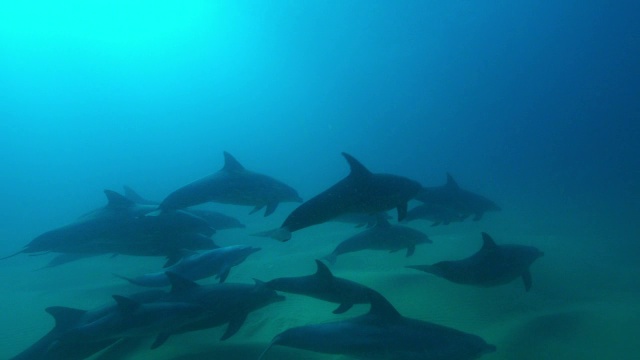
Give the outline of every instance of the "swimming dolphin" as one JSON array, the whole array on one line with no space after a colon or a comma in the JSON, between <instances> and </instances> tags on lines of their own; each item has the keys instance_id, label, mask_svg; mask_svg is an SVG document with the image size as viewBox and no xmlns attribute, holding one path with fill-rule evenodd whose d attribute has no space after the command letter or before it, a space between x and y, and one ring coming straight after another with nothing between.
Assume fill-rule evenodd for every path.
<instances>
[{"instance_id":1,"label":"swimming dolphin","mask_svg":"<svg viewBox=\"0 0 640 360\"><path fill-rule=\"evenodd\" d=\"M203 307L206 311L206 317L174 329L173 333L182 333L206 329L228 324L226 329L220 340L225 340L234 335L241 327L250 313L275 302L283 301L285 298L274 290L267 287L263 282L255 280L255 285L236 283L224 283L201 285L168 271L166 276L170 279L172 286L171 291L162 301L177 302L187 302Z\"/></svg>"},{"instance_id":2,"label":"swimming dolphin","mask_svg":"<svg viewBox=\"0 0 640 360\"><path fill-rule=\"evenodd\" d=\"M483 232L483 246L478 252L467 258L455 261L443 261L430 265L418 265L406 267L430 273L455 283L485 287L489 287L507 284L518 278L522 277L526 291L530 290L532 282L530 267L535 260L545 254L535 247L519 245L497 245L489 235Z\"/></svg>"},{"instance_id":3,"label":"swimming dolphin","mask_svg":"<svg viewBox=\"0 0 640 360\"><path fill-rule=\"evenodd\" d=\"M220 282L224 282L229 274L231 268L245 261L249 255L260 250L260 248L242 245L234 245L215 249L199 253L191 252L175 264L169 267L165 268L162 272L152 273L132 278L116 275L116 276L126 280L133 284L146 287L157 287L166 286L171 284L168 277L166 276L166 272L171 272L193 281L202 279L214 275L218 278Z\"/></svg>"},{"instance_id":4,"label":"swimming dolphin","mask_svg":"<svg viewBox=\"0 0 640 360\"><path fill-rule=\"evenodd\" d=\"M342 214L331 220L331 221L335 222L348 223L354 224L358 228L365 226L368 228L375 226L380 216L387 220L393 218L385 212L380 213L371 214L367 213L348 213Z\"/></svg>"},{"instance_id":5,"label":"swimming dolphin","mask_svg":"<svg viewBox=\"0 0 640 360\"><path fill-rule=\"evenodd\" d=\"M254 206L253 213L266 206L265 216L272 214L280 202L303 202L296 190L285 184L268 176L247 170L229 153L224 152L225 163L223 168L216 173L195 181L176 190L170 194L161 202L160 207L163 210L179 209L207 202L215 202L229 204Z\"/></svg>"},{"instance_id":6,"label":"swimming dolphin","mask_svg":"<svg viewBox=\"0 0 640 360\"><path fill-rule=\"evenodd\" d=\"M259 233L254 235L270 237L282 241L290 240L292 232L311 226L326 222L346 213L375 213L397 208L399 222L403 219L407 211L407 202L417 194L422 187L418 182L400 176L385 174L372 173L353 157L346 153L342 153L349 164L351 170L349 175L326 190L300 205L287 217L281 227L277 229Z\"/></svg>"},{"instance_id":7,"label":"swimming dolphin","mask_svg":"<svg viewBox=\"0 0 640 360\"><path fill-rule=\"evenodd\" d=\"M10 360L79 360L84 359L118 341L118 339L110 339L80 344L65 340L64 336L70 335L69 331L77 327L83 326L93 322L116 311L117 305L111 303L92 310L84 310L59 306L54 306L44 309L55 319L55 325L49 332L29 347L17 355ZM142 303L153 302L166 295L165 291L153 290L133 294L128 297L133 300Z\"/></svg>"},{"instance_id":8,"label":"swimming dolphin","mask_svg":"<svg viewBox=\"0 0 640 360\"><path fill-rule=\"evenodd\" d=\"M414 198L427 204L434 204L446 208L451 209L465 218L470 215L474 215L473 221L479 221L485 212L492 211L499 211L502 209L492 201L485 197L463 189L459 187L457 183L448 172L446 185L434 187L424 187Z\"/></svg>"},{"instance_id":9,"label":"swimming dolphin","mask_svg":"<svg viewBox=\"0 0 640 360\"><path fill-rule=\"evenodd\" d=\"M458 213L455 209L433 203L424 203L409 210L403 222L409 222L415 220L422 219L432 221L431 226L436 226L441 224L446 225L450 224L452 222L462 222L467 217Z\"/></svg>"},{"instance_id":10,"label":"swimming dolphin","mask_svg":"<svg viewBox=\"0 0 640 360\"><path fill-rule=\"evenodd\" d=\"M235 228L245 228L246 226L237 219L233 217L226 215L216 211L203 209L191 208L185 208L183 210L199 217L206 221L211 227L217 230L221 230ZM144 198L129 186L123 185L124 193L126 198L138 204L147 205L159 205L160 202L151 200Z\"/></svg>"},{"instance_id":11,"label":"swimming dolphin","mask_svg":"<svg viewBox=\"0 0 640 360\"><path fill-rule=\"evenodd\" d=\"M488 344L480 337L447 327L402 316L382 295L374 292L370 297L371 307L368 314L341 321L295 327L284 331L276 335L268 347L261 355L259 360L263 359L272 346L279 345L322 353L347 355L362 359L379 359L412 360L424 359L435 360L459 360L476 359L482 355L496 351L496 347Z\"/></svg>"},{"instance_id":12,"label":"swimming dolphin","mask_svg":"<svg viewBox=\"0 0 640 360\"><path fill-rule=\"evenodd\" d=\"M377 224L372 228L363 231L343 241L334 249L332 253L324 258L333 265L339 255L368 249L373 250L387 250L390 252L395 252L407 248L406 256L409 257L415 252L416 245L433 242L424 233L406 226L398 225L391 225L385 218L379 218Z\"/></svg>"},{"instance_id":13,"label":"swimming dolphin","mask_svg":"<svg viewBox=\"0 0 640 360\"><path fill-rule=\"evenodd\" d=\"M68 254L81 254L92 255L110 253L118 254L174 257L177 251L184 248L192 250L211 249L217 247L208 237L216 231L206 221L194 215L181 211L173 211L159 212L157 216L141 213L135 210L136 204L116 193L107 190L108 204L105 208L82 217L75 222L46 232L36 237L20 251L6 258L22 253L43 253L52 252ZM64 257L61 261L54 261L53 265L83 256L71 256Z\"/></svg>"},{"instance_id":14,"label":"swimming dolphin","mask_svg":"<svg viewBox=\"0 0 640 360\"><path fill-rule=\"evenodd\" d=\"M300 294L335 303L341 304L332 313L339 314L346 312L355 304L360 304L369 303L371 289L355 282L334 276L324 263L316 259L317 270L316 273L306 276L277 278L266 282L266 286L277 291Z\"/></svg>"},{"instance_id":15,"label":"swimming dolphin","mask_svg":"<svg viewBox=\"0 0 640 360\"><path fill-rule=\"evenodd\" d=\"M113 297L117 304L117 310L110 313L92 322L75 327L64 334L61 343L79 344L129 337L144 337L156 335L156 339L151 346L152 350L162 345L176 329L185 324L196 320L198 316L202 316L204 308L195 304L183 302L165 302L157 301L149 303L141 303L126 297L115 295Z\"/></svg>"}]
</instances>

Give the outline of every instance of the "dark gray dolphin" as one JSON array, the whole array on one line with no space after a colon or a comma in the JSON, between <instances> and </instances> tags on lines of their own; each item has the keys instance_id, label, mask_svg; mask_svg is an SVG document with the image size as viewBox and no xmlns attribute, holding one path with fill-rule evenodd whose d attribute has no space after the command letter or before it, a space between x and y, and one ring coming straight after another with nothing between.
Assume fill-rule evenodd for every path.
<instances>
[{"instance_id":1,"label":"dark gray dolphin","mask_svg":"<svg viewBox=\"0 0 640 360\"><path fill-rule=\"evenodd\" d=\"M172 333L182 333L206 329L228 324L227 328L220 340L225 340L234 335L241 327L250 313L271 304L286 299L274 290L269 288L262 282L256 280L255 285L235 283L224 283L205 285L201 285L170 272L166 272L172 284L171 292L162 301L188 302L203 307L206 311L206 317L185 325L177 329Z\"/></svg>"},{"instance_id":2,"label":"dark gray dolphin","mask_svg":"<svg viewBox=\"0 0 640 360\"><path fill-rule=\"evenodd\" d=\"M383 296L377 293L371 293L371 308L368 314L341 321L295 327L276 335L268 347L260 356L261 360L272 346L279 345L322 353L347 355L362 359L379 359L412 360L424 359L435 360L460 360L475 359L484 354L496 351L496 347L488 344L480 337L447 327L402 316Z\"/></svg>"},{"instance_id":3,"label":"dark gray dolphin","mask_svg":"<svg viewBox=\"0 0 640 360\"><path fill-rule=\"evenodd\" d=\"M138 205L119 194L110 190L105 190L104 192L107 198L107 205L82 216L76 221L72 223L46 232L38 236L26 245L24 249L6 258L22 253L36 253L54 251L58 251L62 248L71 244L84 244L90 240L115 236L121 233L123 227L129 226L133 222L143 217L152 210L148 207Z\"/></svg>"},{"instance_id":4,"label":"dark gray dolphin","mask_svg":"<svg viewBox=\"0 0 640 360\"><path fill-rule=\"evenodd\" d=\"M485 197L460 188L451 175L447 172L447 181L445 185L436 187L424 187L414 198L427 204L433 204L453 210L465 218L470 215L474 215L473 221L479 221L485 212L492 211L499 211L502 209L492 201Z\"/></svg>"},{"instance_id":5,"label":"dark gray dolphin","mask_svg":"<svg viewBox=\"0 0 640 360\"><path fill-rule=\"evenodd\" d=\"M219 212L205 209L185 208L184 211L195 215L206 221L213 228L217 230L221 230L235 228L245 228L246 226L237 219ZM144 198L129 186L123 185L125 197L138 204L147 205L159 205L160 202Z\"/></svg>"},{"instance_id":6,"label":"dark gray dolphin","mask_svg":"<svg viewBox=\"0 0 640 360\"><path fill-rule=\"evenodd\" d=\"M293 188L269 176L246 170L230 153L224 152L225 163L223 168L216 173L195 181L176 190L167 196L159 205L162 210L180 209L207 202L215 202L229 204L254 206L252 213L257 211L266 206L265 216L271 215L280 202L302 202L302 200Z\"/></svg>"},{"instance_id":7,"label":"dark gray dolphin","mask_svg":"<svg viewBox=\"0 0 640 360\"><path fill-rule=\"evenodd\" d=\"M423 203L409 210L403 222L408 222L420 219L428 220L432 222L431 226L436 226L442 224L447 225L453 222L463 222L466 216L465 216L457 212L455 209L433 203Z\"/></svg>"},{"instance_id":8,"label":"dark gray dolphin","mask_svg":"<svg viewBox=\"0 0 640 360\"><path fill-rule=\"evenodd\" d=\"M418 182L396 175L372 173L350 154L342 153L349 164L351 170L349 175L326 190L300 205L289 215L279 229L254 234L258 236L266 236L282 241L290 240L292 232L311 226L326 222L346 213L375 213L397 208L399 221L403 219L407 210L407 202L417 194L422 187Z\"/></svg>"},{"instance_id":9,"label":"dark gray dolphin","mask_svg":"<svg viewBox=\"0 0 640 360\"><path fill-rule=\"evenodd\" d=\"M116 304L110 304L91 310L84 310L59 306L54 306L44 309L55 319L55 325L49 332L29 347L17 355L10 360L79 360L87 358L93 354L115 343L119 339L107 339L107 340L78 344L64 339L64 336L68 335L70 330L93 322L116 311ZM167 292L156 290L133 294L129 296L132 300L142 303L152 302L166 295Z\"/></svg>"},{"instance_id":10,"label":"dark gray dolphin","mask_svg":"<svg viewBox=\"0 0 640 360\"><path fill-rule=\"evenodd\" d=\"M183 302L163 302L159 301L148 303L141 303L126 297L115 295L113 297L117 304L116 310L96 320L73 328L64 334L60 341L61 343L79 344L103 341L111 339L117 339L125 337L146 337L156 335L156 339L150 348L154 349L162 345L177 328L194 320L204 312L203 308L195 304Z\"/></svg>"},{"instance_id":11,"label":"dark gray dolphin","mask_svg":"<svg viewBox=\"0 0 640 360\"><path fill-rule=\"evenodd\" d=\"M391 225L386 219L380 218L374 227L363 231L341 242L333 251L333 252L324 258L331 263L334 264L338 256L342 254L364 250L386 250L390 252L395 252L407 248L406 256L409 257L415 252L416 245L428 243L433 243L424 233L406 226L398 225Z\"/></svg>"},{"instance_id":12,"label":"dark gray dolphin","mask_svg":"<svg viewBox=\"0 0 640 360\"><path fill-rule=\"evenodd\" d=\"M406 266L408 267L430 273L455 283L485 287L489 287L507 284L518 278L522 277L526 291L530 290L532 282L530 267L535 260L545 254L535 247L519 245L497 245L489 235L483 232L483 246L478 252L467 258L455 261L443 261L430 265Z\"/></svg>"},{"instance_id":13,"label":"dark gray dolphin","mask_svg":"<svg viewBox=\"0 0 640 360\"><path fill-rule=\"evenodd\" d=\"M355 224L356 227L361 227L366 226L366 228L370 228L374 226L378 221L379 217L383 217L385 219L391 219L392 217L385 212L372 214L368 213L349 213L341 214L330 221L337 222Z\"/></svg>"},{"instance_id":14,"label":"dark gray dolphin","mask_svg":"<svg viewBox=\"0 0 640 360\"><path fill-rule=\"evenodd\" d=\"M231 268L245 261L248 256L260 250L260 248L242 245L235 245L215 249L199 253L191 253L185 256L175 264L166 268L161 272L147 274L133 278L115 275L136 285L148 287L158 287L167 286L171 284L168 277L166 276L166 272L171 272L193 281L203 279L214 275L218 278L220 282L224 282L229 274Z\"/></svg>"},{"instance_id":15,"label":"dark gray dolphin","mask_svg":"<svg viewBox=\"0 0 640 360\"><path fill-rule=\"evenodd\" d=\"M267 286L277 291L304 295L331 302L341 304L332 313L339 314L346 312L355 304L362 304L369 303L371 289L355 282L334 276L324 263L316 259L317 270L316 273L306 276L277 278L266 282Z\"/></svg>"}]
</instances>

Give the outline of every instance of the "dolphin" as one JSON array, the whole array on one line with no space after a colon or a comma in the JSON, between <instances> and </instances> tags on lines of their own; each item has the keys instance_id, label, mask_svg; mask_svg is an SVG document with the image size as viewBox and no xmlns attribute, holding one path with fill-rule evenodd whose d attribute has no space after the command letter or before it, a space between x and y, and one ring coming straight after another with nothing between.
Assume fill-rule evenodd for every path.
<instances>
[{"instance_id":1,"label":"dolphin","mask_svg":"<svg viewBox=\"0 0 640 360\"><path fill-rule=\"evenodd\" d=\"M186 208L183 210L201 218L207 222L211 227L217 230L221 230L235 228L244 228L247 226L234 217L226 215L216 211L192 208ZM147 199L143 197L130 187L126 185L123 186L125 197L138 204L145 205L159 205L161 202Z\"/></svg>"},{"instance_id":2,"label":"dolphin","mask_svg":"<svg viewBox=\"0 0 640 360\"><path fill-rule=\"evenodd\" d=\"M260 250L260 248L242 245L235 245L215 249L199 253L194 252L187 255L180 260L175 264L166 268L161 272L147 274L134 278L130 278L118 275L116 276L126 280L133 284L146 287L157 287L166 286L171 284L168 277L166 276L166 272L171 272L193 281L216 275L220 282L224 282L229 274L231 268L245 261L248 256Z\"/></svg>"},{"instance_id":3,"label":"dolphin","mask_svg":"<svg viewBox=\"0 0 640 360\"><path fill-rule=\"evenodd\" d=\"M291 328L276 335L265 351L260 356L259 360L263 359L270 348L276 345L291 347L321 353L346 355L362 359L379 359L412 360L424 359L435 360L459 360L476 359L482 355L496 351L496 347L486 343L481 337L437 324L404 317L379 293L373 291L370 297L371 307L367 314L346 320Z\"/></svg>"},{"instance_id":4,"label":"dolphin","mask_svg":"<svg viewBox=\"0 0 640 360\"><path fill-rule=\"evenodd\" d=\"M343 241L327 256L323 258L333 265L339 255L368 249L373 250L387 250L390 252L395 252L407 248L406 255L408 257L414 254L416 245L428 243L433 243L424 233L406 226L398 225L391 225L385 218L379 218L377 224L372 228L363 231Z\"/></svg>"},{"instance_id":5,"label":"dolphin","mask_svg":"<svg viewBox=\"0 0 640 360\"><path fill-rule=\"evenodd\" d=\"M163 212L156 216L147 215L145 210L121 195L109 190L104 190L109 202L105 207L83 216L75 222L46 232L36 237L20 251L6 258L22 253L44 253L48 252L71 253L123 253L135 255L137 242L145 243L148 239L166 238L189 233L196 233L211 236L215 231L205 221L193 215L179 211ZM131 248L135 249L132 254L126 251Z\"/></svg>"},{"instance_id":6,"label":"dolphin","mask_svg":"<svg viewBox=\"0 0 640 360\"><path fill-rule=\"evenodd\" d=\"M269 176L246 170L229 152L224 152L225 163L222 169L217 172L179 188L167 196L160 204L160 209L165 210L179 209L207 202L215 202L229 204L254 206L253 213L266 206L265 217L273 213L280 202L302 202L301 198L293 188Z\"/></svg>"},{"instance_id":7,"label":"dolphin","mask_svg":"<svg viewBox=\"0 0 640 360\"><path fill-rule=\"evenodd\" d=\"M430 273L455 283L485 287L491 287L509 283L518 278L523 278L525 290L529 291L532 285L532 278L529 268L535 260L545 254L535 247L519 245L497 245L489 235L482 232L483 245L479 251L467 258L455 261L443 261L430 265L416 265L407 267Z\"/></svg>"},{"instance_id":8,"label":"dolphin","mask_svg":"<svg viewBox=\"0 0 640 360\"><path fill-rule=\"evenodd\" d=\"M492 211L499 211L502 209L492 201L485 197L463 189L459 187L457 183L449 173L447 173L447 181L445 185L436 187L424 187L414 198L427 204L435 204L453 210L465 218L470 215L474 215L473 221L479 221L485 212Z\"/></svg>"},{"instance_id":9,"label":"dolphin","mask_svg":"<svg viewBox=\"0 0 640 360\"><path fill-rule=\"evenodd\" d=\"M452 222L463 222L466 216L461 215L454 209L433 203L424 203L409 210L403 222L409 222L415 220L422 219L432 221L431 226L436 226L441 224L446 225L450 224Z\"/></svg>"},{"instance_id":10,"label":"dolphin","mask_svg":"<svg viewBox=\"0 0 640 360\"><path fill-rule=\"evenodd\" d=\"M374 227L377 222L379 217L383 217L385 219L391 219L392 217L385 212L372 214L366 213L347 213L340 215L330 221L345 223L349 223L354 224L358 228L365 226L368 228Z\"/></svg>"},{"instance_id":11,"label":"dolphin","mask_svg":"<svg viewBox=\"0 0 640 360\"><path fill-rule=\"evenodd\" d=\"M236 283L222 283L206 285L201 285L170 272L166 273L172 285L170 293L162 300L172 302L185 302L195 304L202 307L206 310L205 317L175 329L172 333L183 333L201 330L228 324L226 329L220 340L225 340L234 335L241 327L249 314L270 304L285 300L284 296L269 288L261 281L255 280L255 285Z\"/></svg>"},{"instance_id":12,"label":"dolphin","mask_svg":"<svg viewBox=\"0 0 640 360\"><path fill-rule=\"evenodd\" d=\"M369 303L370 294L371 289L355 282L334 276L324 263L316 259L317 270L314 274L306 276L277 278L266 282L266 286L277 291L300 294L335 303L341 304L332 313L339 314L346 312L355 304L362 304Z\"/></svg>"},{"instance_id":13,"label":"dolphin","mask_svg":"<svg viewBox=\"0 0 640 360\"><path fill-rule=\"evenodd\" d=\"M92 310L84 310L59 306L54 306L44 309L55 319L55 325L50 331L32 345L20 353L10 359L13 360L79 360L84 359L118 341L118 339L111 339L81 344L74 344L64 339L64 336L68 335L70 330L93 322L116 311L116 304L108 304ZM143 303L152 302L166 295L166 292L158 290L153 290L133 294L129 296L133 301Z\"/></svg>"},{"instance_id":14,"label":"dolphin","mask_svg":"<svg viewBox=\"0 0 640 360\"><path fill-rule=\"evenodd\" d=\"M154 349L162 345L176 329L185 324L196 320L198 316L202 316L204 309L196 304L181 302L167 302L157 301L149 303L142 303L123 296L115 295L113 297L117 304L116 310L91 322L73 328L65 333L59 343L80 344L130 337L145 337L153 335L158 335L150 348Z\"/></svg>"},{"instance_id":15,"label":"dolphin","mask_svg":"<svg viewBox=\"0 0 640 360\"><path fill-rule=\"evenodd\" d=\"M351 155L343 152L342 154L350 165L350 174L326 190L300 205L287 217L280 228L255 234L253 235L270 237L282 241L290 240L292 232L311 226L323 223L332 220L345 213L367 213L371 214L397 208L399 222L406 216L408 201L416 195L422 187L418 182L399 176L387 174L372 173Z\"/></svg>"}]
</instances>

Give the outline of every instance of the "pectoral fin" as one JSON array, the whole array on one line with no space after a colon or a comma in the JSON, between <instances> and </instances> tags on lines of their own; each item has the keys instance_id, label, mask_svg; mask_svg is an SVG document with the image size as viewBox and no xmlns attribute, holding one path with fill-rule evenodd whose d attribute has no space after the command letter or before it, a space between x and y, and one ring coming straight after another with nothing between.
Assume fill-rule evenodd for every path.
<instances>
[{"instance_id":1,"label":"pectoral fin","mask_svg":"<svg viewBox=\"0 0 640 360\"><path fill-rule=\"evenodd\" d=\"M409 245L411 246L407 247L406 257L409 257L413 255L415 251L415 245Z\"/></svg>"},{"instance_id":2,"label":"pectoral fin","mask_svg":"<svg viewBox=\"0 0 640 360\"><path fill-rule=\"evenodd\" d=\"M226 268L219 276L219 282L221 283L225 282L225 281L228 276L230 272L230 268Z\"/></svg>"},{"instance_id":3,"label":"pectoral fin","mask_svg":"<svg viewBox=\"0 0 640 360\"><path fill-rule=\"evenodd\" d=\"M354 304L348 303L341 303L338 308L337 308L332 312L335 314L341 314L349 310L353 305Z\"/></svg>"},{"instance_id":4,"label":"pectoral fin","mask_svg":"<svg viewBox=\"0 0 640 360\"><path fill-rule=\"evenodd\" d=\"M250 212L249 214L253 214L260 210L265 206L263 205L256 205Z\"/></svg>"},{"instance_id":5,"label":"pectoral fin","mask_svg":"<svg viewBox=\"0 0 640 360\"><path fill-rule=\"evenodd\" d=\"M163 344L170 337L170 333L160 333L156 338L152 344L150 348L151 349L155 349Z\"/></svg>"},{"instance_id":6,"label":"pectoral fin","mask_svg":"<svg viewBox=\"0 0 640 360\"><path fill-rule=\"evenodd\" d=\"M276 209L279 203L276 200L275 202L271 202L267 204L266 209L264 215L266 217L272 214Z\"/></svg>"},{"instance_id":7,"label":"pectoral fin","mask_svg":"<svg viewBox=\"0 0 640 360\"><path fill-rule=\"evenodd\" d=\"M245 321L247 316L246 312L241 314L239 314L230 321L226 330L220 340L225 340L232 336L238 331Z\"/></svg>"},{"instance_id":8,"label":"pectoral fin","mask_svg":"<svg viewBox=\"0 0 640 360\"><path fill-rule=\"evenodd\" d=\"M527 269L523 274L522 276L526 292L527 291L529 291L532 285L532 278L529 269Z\"/></svg>"},{"instance_id":9,"label":"pectoral fin","mask_svg":"<svg viewBox=\"0 0 640 360\"><path fill-rule=\"evenodd\" d=\"M407 214L407 210L408 206L407 202L405 202L397 206L398 218L398 222L400 222L405 218Z\"/></svg>"}]
</instances>

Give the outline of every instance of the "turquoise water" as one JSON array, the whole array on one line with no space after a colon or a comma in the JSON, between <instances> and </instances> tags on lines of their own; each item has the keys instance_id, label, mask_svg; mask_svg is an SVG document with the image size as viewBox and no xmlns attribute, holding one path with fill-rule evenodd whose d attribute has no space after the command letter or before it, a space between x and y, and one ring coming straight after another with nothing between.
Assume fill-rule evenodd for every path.
<instances>
[{"instance_id":1,"label":"turquoise water","mask_svg":"<svg viewBox=\"0 0 640 360\"><path fill-rule=\"evenodd\" d=\"M229 151L247 168L281 179L308 200L346 175L349 169L339 152L350 152L373 171L403 175L429 186L441 185L450 171L462 187L493 199L504 209L480 220L435 227L417 221L410 226L428 233L434 244L420 246L409 260L402 253L362 252L342 256L332 269L335 274L371 286L387 297L405 316L438 323L479 335L499 349L485 359L635 359L640 325L638 275L640 195L638 77L638 9L634 5L568 1L550 4L499 2L488 4L469 2L276 2L26 1L0 5L0 240L0 254L12 254L40 233L74 221L78 216L104 204L102 190L132 186L147 198L160 200L180 186L222 167L222 151ZM90 309L111 301L111 295L137 292L110 274L158 271L163 259L102 256L36 272L53 257L20 255L0 262L0 281L3 291L0 331L0 358L9 358L34 342L53 325L44 307L58 305ZM256 359L274 335L290 327L353 317L368 310L362 305L340 316L330 314L335 305L290 294L286 300L251 314L243 328L229 341L218 342L223 328L176 336L154 352L145 345L125 353L103 355L102 359ZM210 207L241 219L248 228L221 231L213 237L220 245L247 244L264 248L232 271L228 281L239 282L309 274L316 268L312 260L326 255L343 239L361 230L345 224L323 224L297 232L287 244L248 235L279 226L296 205L282 203L273 216L248 215L249 207L215 204ZM464 257L479 249L481 231L489 232L497 242L537 246L546 254L532 266L533 288L527 294L519 281L497 288L464 287L403 267L410 265ZM343 358L275 347L266 358L317 359Z\"/></svg>"}]
</instances>

